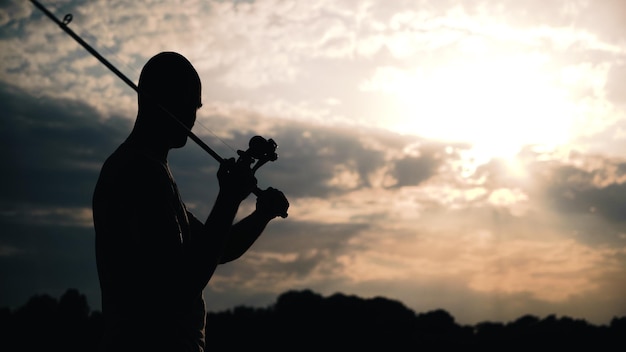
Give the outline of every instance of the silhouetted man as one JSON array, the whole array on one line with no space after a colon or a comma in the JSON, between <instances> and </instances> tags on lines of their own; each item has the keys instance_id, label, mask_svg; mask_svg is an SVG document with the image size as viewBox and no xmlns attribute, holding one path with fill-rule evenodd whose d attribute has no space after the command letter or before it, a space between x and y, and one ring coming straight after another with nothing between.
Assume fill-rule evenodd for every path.
<instances>
[{"instance_id":1,"label":"silhouetted man","mask_svg":"<svg viewBox=\"0 0 626 352\"><path fill-rule=\"evenodd\" d=\"M204 224L187 211L181 199L167 162L168 150L186 145L187 135L182 127L164 111L169 111L189 128L195 123L197 109L201 107L201 81L196 71L188 60L175 52L163 52L151 58L143 68L139 80L138 113L134 128L126 140L104 163L93 197L93 212L96 235L96 256L102 296L102 307L105 323L103 347L105 351L204 351L205 308L202 293L218 265L238 258L251 246L272 219L286 212L289 205L282 192L270 188L258 196L256 210L238 223L232 224L240 204L257 184L249 165L240 165L232 158L221 164L217 174L219 192L209 216Z\"/></svg>"}]
</instances>

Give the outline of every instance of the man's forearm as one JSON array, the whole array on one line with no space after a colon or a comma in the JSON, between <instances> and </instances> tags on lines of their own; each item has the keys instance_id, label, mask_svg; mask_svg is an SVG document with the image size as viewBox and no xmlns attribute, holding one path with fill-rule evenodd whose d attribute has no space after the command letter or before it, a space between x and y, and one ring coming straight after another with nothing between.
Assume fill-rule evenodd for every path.
<instances>
[{"instance_id":1,"label":"man's forearm","mask_svg":"<svg viewBox=\"0 0 626 352\"><path fill-rule=\"evenodd\" d=\"M205 223L205 228L209 235L213 237L221 238L222 240L227 237L236 215L241 201L233 200L232 197L225 195L220 192L218 195L214 205Z\"/></svg>"},{"instance_id":2,"label":"man's forearm","mask_svg":"<svg viewBox=\"0 0 626 352\"><path fill-rule=\"evenodd\" d=\"M216 267L220 262L220 256L229 234L231 227L239 206L239 202L233 200L233 198L219 193L211 211L204 223L194 218L195 222L191 222L193 235L190 244L186 247L188 252L185 258L189 261L187 269L188 272L196 272L193 276L195 280L189 283L189 294L196 294L202 291L212 276ZM189 215L190 219L194 215Z\"/></svg>"},{"instance_id":3,"label":"man's forearm","mask_svg":"<svg viewBox=\"0 0 626 352\"><path fill-rule=\"evenodd\" d=\"M229 262L239 258L249 249L262 233L272 218L257 211L254 212L237 223L231 226L231 230L223 249L220 262L221 264Z\"/></svg>"}]
</instances>

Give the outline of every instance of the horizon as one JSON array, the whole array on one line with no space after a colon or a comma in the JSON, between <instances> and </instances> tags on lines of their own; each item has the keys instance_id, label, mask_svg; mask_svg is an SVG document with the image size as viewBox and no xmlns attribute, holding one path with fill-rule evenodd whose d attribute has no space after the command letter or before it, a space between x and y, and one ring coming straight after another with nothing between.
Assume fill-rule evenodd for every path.
<instances>
[{"instance_id":1,"label":"horizon","mask_svg":"<svg viewBox=\"0 0 626 352\"><path fill-rule=\"evenodd\" d=\"M341 292L337 292L327 295L323 295L309 289L303 289L299 290L290 290L280 293L276 296L274 301L264 306L257 306L242 304L235 305L230 307L217 310L211 310L206 312L207 315L217 315L227 313L233 313L242 308L247 308L257 310L270 310L280 304L280 299L285 296L305 297L309 300L313 295L323 301L328 301L338 298L355 299L363 303L369 302L370 303L380 300L390 303L397 304L418 317L440 312L444 312L452 318L452 322L459 326L476 326L487 323L508 325L520 320L530 317L540 320L555 319L559 320L566 319L585 322L591 326L602 327L610 326L614 321L621 320L626 320L626 316L614 316L609 322L600 324L595 324L582 318L565 315L551 314L547 314L543 316L539 316L532 314L524 314L507 321L495 321L491 320L479 321L472 323L462 323L457 320L453 313L442 307L435 308L424 311L416 311L399 300L383 296L364 297L353 294ZM16 314L23 308L28 307L32 301L38 301L45 297L49 297L58 303L66 296L70 297L75 304L81 303L79 299L84 298L88 309L87 314L91 318L94 313L98 314L102 313L100 309L94 309L89 303L89 298L77 289L69 288L61 296L55 297L45 293L33 295L22 304L14 308L0 306L0 310L8 308L11 314Z\"/></svg>"},{"instance_id":2,"label":"horizon","mask_svg":"<svg viewBox=\"0 0 626 352\"><path fill-rule=\"evenodd\" d=\"M238 261L219 267L204 293L208 312L240 305L263 307L287 290L310 289L325 296L337 292L364 297L384 297L399 301L417 313L442 307L461 322L506 321L524 314L567 316L605 325L615 316L626 316L626 45L626 3L618 0L587 1L407 1L324 0L301 2L285 0L156 2L149 8L140 1L95 2L68 0L42 3L58 17L73 13L71 28L136 83L142 64L159 51L178 51L192 62L203 81L202 102L194 132L222 156L231 157L255 135L276 140L279 158L258 170L259 187L280 188L290 201L289 217L272 222L254 246ZM98 308L100 296L94 254L91 197L102 162L129 133L136 115L136 94L26 0L0 3L0 107L4 121L0 130L4 166L0 181L0 279L5 290L0 293L0 306L15 307L37 293L60 296L69 287L77 288ZM215 175L218 163L190 141L184 149L171 151L169 162L186 205L199 219L207 216L217 191ZM241 215L254 209L253 196L242 205Z\"/></svg>"}]
</instances>

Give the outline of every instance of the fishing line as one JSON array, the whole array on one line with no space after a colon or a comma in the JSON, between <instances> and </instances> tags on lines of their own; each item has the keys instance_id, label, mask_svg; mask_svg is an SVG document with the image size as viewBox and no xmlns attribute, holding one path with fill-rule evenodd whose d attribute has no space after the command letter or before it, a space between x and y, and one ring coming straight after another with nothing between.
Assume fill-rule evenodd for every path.
<instances>
[{"instance_id":1,"label":"fishing line","mask_svg":"<svg viewBox=\"0 0 626 352\"><path fill-rule=\"evenodd\" d=\"M99 45L101 41L87 29L73 23L73 27L78 27L82 37L86 38L91 42L90 46L93 47L96 52L103 52L109 57L113 57L117 67L121 66L125 71L134 73L134 77L139 77L141 70L133 63L129 63L128 60L123 60L117 52L104 45ZM194 126L197 125L204 130L230 150L236 153L236 149L230 145L220 137L211 129L205 125L198 119L196 119ZM70 18L66 17L64 20L66 27L73 19L70 14Z\"/></svg>"}]
</instances>

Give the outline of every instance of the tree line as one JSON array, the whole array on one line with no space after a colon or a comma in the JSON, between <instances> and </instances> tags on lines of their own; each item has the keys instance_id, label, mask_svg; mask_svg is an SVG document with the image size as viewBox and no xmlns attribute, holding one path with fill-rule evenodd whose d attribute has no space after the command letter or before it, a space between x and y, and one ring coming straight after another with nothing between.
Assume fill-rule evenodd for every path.
<instances>
[{"instance_id":1,"label":"tree line","mask_svg":"<svg viewBox=\"0 0 626 352\"><path fill-rule=\"evenodd\" d=\"M367 299L340 293L325 297L310 290L286 291L278 296L275 303L265 308L239 306L223 311L206 313L207 351L256 349L283 350L368 350L381 349L385 351L429 351L449 349L472 348L484 350L549 350L569 348L587 348L595 350L626 350L626 317L614 317L609 325L593 325L584 320L552 315L542 318L531 315L524 315L510 322L483 322L473 325L460 325L448 311L440 309L418 314L397 301L381 297ZM48 295L34 295L22 306L14 310L7 308L0 309L0 351L97 351L103 328L102 312L90 310L86 297L77 290L69 289L58 300Z\"/></svg>"}]
</instances>

